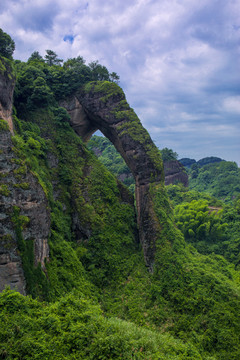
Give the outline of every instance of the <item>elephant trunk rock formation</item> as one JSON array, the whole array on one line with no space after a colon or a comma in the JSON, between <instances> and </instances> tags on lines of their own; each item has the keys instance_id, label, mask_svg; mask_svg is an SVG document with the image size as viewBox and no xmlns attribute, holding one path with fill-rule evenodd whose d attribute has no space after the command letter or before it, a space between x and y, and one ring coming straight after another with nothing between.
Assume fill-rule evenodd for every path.
<instances>
[{"instance_id":1,"label":"elephant trunk rock formation","mask_svg":"<svg viewBox=\"0 0 240 360\"><path fill-rule=\"evenodd\" d=\"M79 136L86 142L98 128L113 144L117 150L122 156L130 169L136 181L136 197L137 215L140 241L142 245L146 264L152 272L153 268L156 237L159 224L157 223L150 192L150 186L152 183L157 184L164 184L164 175L163 164L160 153L152 141L148 132L144 129L135 113L129 106L125 98L123 91L115 83L107 82L93 82L88 84L83 88L72 98L61 103L62 106L66 108L70 115L71 119L71 125Z\"/></svg>"}]
</instances>

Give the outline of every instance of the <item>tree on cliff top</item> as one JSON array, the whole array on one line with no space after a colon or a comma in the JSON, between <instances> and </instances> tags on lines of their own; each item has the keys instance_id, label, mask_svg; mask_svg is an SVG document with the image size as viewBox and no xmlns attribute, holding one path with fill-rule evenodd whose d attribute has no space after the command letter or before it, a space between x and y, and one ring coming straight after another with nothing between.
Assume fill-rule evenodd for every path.
<instances>
[{"instance_id":1,"label":"tree on cliff top","mask_svg":"<svg viewBox=\"0 0 240 360\"><path fill-rule=\"evenodd\" d=\"M37 61L44 62L44 60L42 56L40 55L38 51L34 51L31 55L28 60L28 63L32 61Z\"/></svg>"},{"instance_id":2,"label":"tree on cliff top","mask_svg":"<svg viewBox=\"0 0 240 360\"><path fill-rule=\"evenodd\" d=\"M54 51L50 50L46 50L45 61L49 66L57 65L61 65L61 64L63 61L63 59L59 59L57 56L57 55Z\"/></svg>"},{"instance_id":3,"label":"tree on cliff top","mask_svg":"<svg viewBox=\"0 0 240 360\"><path fill-rule=\"evenodd\" d=\"M178 156L178 154L171 149L165 148L164 147L161 151L160 149L163 161L168 161L177 160Z\"/></svg>"},{"instance_id":4,"label":"tree on cliff top","mask_svg":"<svg viewBox=\"0 0 240 360\"><path fill-rule=\"evenodd\" d=\"M0 28L0 55L7 58L12 58L12 55L15 49L15 43L10 36L6 33Z\"/></svg>"}]
</instances>

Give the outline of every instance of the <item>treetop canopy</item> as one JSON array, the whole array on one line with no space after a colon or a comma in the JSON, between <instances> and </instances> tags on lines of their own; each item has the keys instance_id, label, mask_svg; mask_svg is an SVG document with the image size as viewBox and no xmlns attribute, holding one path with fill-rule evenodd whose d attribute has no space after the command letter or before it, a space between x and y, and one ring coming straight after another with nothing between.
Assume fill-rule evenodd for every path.
<instances>
[{"instance_id":1,"label":"treetop canopy","mask_svg":"<svg viewBox=\"0 0 240 360\"><path fill-rule=\"evenodd\" d=\"M11 59L12 57L12 55L15 49L15 43L10 36L6 33L0 28L0 55L7 58Z\"/></svg>"}]
</instances>

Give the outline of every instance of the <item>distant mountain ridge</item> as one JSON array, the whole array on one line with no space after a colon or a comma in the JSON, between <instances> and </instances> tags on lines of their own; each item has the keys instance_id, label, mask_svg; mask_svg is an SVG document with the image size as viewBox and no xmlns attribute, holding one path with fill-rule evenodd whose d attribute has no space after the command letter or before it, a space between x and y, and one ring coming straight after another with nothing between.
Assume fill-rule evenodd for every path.
<instances>
[{"instance_id":1,"label":"distant mountain ridge","mask_svg":"<svg viewBox=\"0 0 240 360\"><path fill-rule=\"evenodd\" d=\"M178 161L184 166L188 168L189 168L194 164L196 164L200 166L201 167L208 164L213 163L224 161L226 161L218 157L210 156L212 157L206 157L201 159L197 161L194 159L187 158L183 158L179 160Z\"/></svg>"}]
</instances>

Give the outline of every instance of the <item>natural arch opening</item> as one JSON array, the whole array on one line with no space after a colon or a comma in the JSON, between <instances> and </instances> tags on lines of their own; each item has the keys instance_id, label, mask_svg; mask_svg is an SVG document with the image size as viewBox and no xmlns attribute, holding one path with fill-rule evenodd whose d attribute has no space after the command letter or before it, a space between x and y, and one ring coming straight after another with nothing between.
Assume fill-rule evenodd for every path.
<instances>
[{"instance_id":1,"label":"natural arch opening","mask_svg":"<svg viewBox=\"0 0 240 360\"><path fill-rule=\"evenodd\" d=\"M121 155L116 149L109 139L104 136L100 131L96 131L87 143L87 148L95 154L103 165L126 186L127 186L130 192L134 193L135 189L135 180L129 168L125 162Z\"/></svg>"},{"instance_id":2,"label":"natural arch opening","mask_svg":"<svg viewBox=\"0 0 240 360\"><path fill-rule=\"evenodd\" d=\"M136 199L137 217L140 241L142 245L146 263L152 271L154 262L155 248L158 224L157 224L150 192L150 184L164 183L164 175L162 159L159 151L152 141L149 134L143 126L135 113L129 106L125 98L123 91L115 83L105 82L94 82L89 83L71 98L61 103L69 113L71 125L78 135L86 142L99 129L104 136L110 140L120 154L131 171L135 180L136 185L135 190Z\"/></svg>"}]
</instances>

